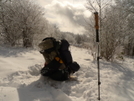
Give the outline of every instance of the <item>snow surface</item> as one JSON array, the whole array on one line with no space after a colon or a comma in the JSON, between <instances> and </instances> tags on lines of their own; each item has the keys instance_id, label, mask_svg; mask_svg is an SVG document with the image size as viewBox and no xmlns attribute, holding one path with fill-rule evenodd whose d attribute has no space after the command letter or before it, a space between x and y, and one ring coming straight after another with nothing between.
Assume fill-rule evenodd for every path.
<instances>
[{"instance_id":1,"label":"snow surface","mask_svg":"<svg viewBox=\"0 0 134 101\"><path fill-rule=\"evenodd\" d=\"M16 48L12 48L0 47L0 101L97 101L98 93L97 67L97 66L96 62L93 62L93 59L88 50L74 47L71 47L71 51L74 61L76 61L80 64L81 68L78 72L73 75L77 76L77 80L73 81L66 81L62 82L54 81L48 78L41 77L39 70L43 67L44 63L44 59L42 55L37 51L39 50L30 49ZM123 61L119 61L115 63L107 62L100 60L101 85L101 100L104 101L134 101L134 59L130 58L125 58L125 60Z\"/></svg>"}]
</instances>

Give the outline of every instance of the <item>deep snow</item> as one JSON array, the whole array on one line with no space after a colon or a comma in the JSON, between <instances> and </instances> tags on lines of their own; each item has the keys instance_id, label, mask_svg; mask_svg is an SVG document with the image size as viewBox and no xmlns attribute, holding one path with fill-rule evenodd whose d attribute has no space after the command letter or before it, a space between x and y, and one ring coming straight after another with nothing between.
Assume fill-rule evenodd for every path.
<instances>
[{"instance_id":1,"label":"deep snow","mask_svg":"<svg viewBox=\"0 0 134 101\"><path fill-rule=\"evenodd\" d=\"M78 62L80 64L81 68L78 72L73 75L77 76L77 80L75 81L66 81L62 82L54 81L48 78L41 77L39 70L43 67L44 63L44 59L42 55L36 50L32 49L14 48L0 47L0 101L97 101L98 93L97 69L97 65L90 54L89 50L78 48L71 46L70 50L72 54L73 58L73 60ZM125 60L114 63L107 62L100 60L101 85L101 100L104 101L134 101L134 59L130 58L125 58Z\"/></svg>"}]
</instances>

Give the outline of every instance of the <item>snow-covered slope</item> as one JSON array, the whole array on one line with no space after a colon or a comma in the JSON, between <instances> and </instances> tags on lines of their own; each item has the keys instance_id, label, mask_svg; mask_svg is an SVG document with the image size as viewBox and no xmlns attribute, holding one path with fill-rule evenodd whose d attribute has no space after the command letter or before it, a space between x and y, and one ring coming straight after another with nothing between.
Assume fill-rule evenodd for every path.
<instances>
[{"instance_id":1,"label":"snow-covered slope","mask_svg":"<svg viewBox=\"0 0 134 101\"><path fill-rule=\"evenodd\" d=\"M73 75L77 76L78 80L74 81L68 81L60 82L51 80L48 78L44 78L40 76L39 70L43 67L44 61L44 59L42 55L36 50L31 49L15 48L8 48L0 47L0 101L97 101L98 93L97 69L97 67L96 62L93 62L93 59L88 50L74 47L71 47L71 51L73 58L73 60L78 62L80 64L81 68L78 72ZM104 101L134 101L134 59L129 58L125 58L125 61L117 63L112 63L108 62L100 61L101 83L101 100Z\"/></svg>"}]
</instances>

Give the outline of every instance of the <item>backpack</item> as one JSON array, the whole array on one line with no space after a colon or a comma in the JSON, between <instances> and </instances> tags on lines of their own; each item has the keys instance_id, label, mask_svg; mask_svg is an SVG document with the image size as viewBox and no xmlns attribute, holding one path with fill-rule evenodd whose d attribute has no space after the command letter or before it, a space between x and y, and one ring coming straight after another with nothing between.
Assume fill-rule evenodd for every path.
<instances>
[{"instance_id":1,"label":"backpack","mask_svg":"<svg viewBox=\"0 0 134 101\"><path fill-rule=\"evenodd\" d=\"M70 45L67 40L63 39L62 38L60 48L58 50L62 59L63 59L65 65L67 66L73 62L72 56L69 50L69 47Z\"/></svg>"},{"instance_id":2,"label":"backpack","mask_svg":"<svg viewBox=\"0 0 134 101\"><path fill-rule=\"evenodd\" d=\"M41 70L41 75L50 77L52 79L60 81L63 81L68 79L70 74L75 72L79 70L80 67L77 62L73 62L72 56L69 50L69 46L70 46L67 40L63 39L59 41L58 42L55 38L51 37L46 37L48 38L43 39L41 43L39 45L40 50L41 48L40 52L43 56L45 60L45 65Z\"/></svg>"}]
</instances>

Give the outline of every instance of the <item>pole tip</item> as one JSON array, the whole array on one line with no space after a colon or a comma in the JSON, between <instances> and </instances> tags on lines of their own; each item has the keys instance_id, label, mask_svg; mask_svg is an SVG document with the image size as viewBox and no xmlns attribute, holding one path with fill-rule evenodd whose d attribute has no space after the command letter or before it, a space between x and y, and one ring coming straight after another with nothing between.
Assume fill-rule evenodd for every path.
<instances>
[{"instance_id":1,"label":"pole tip","mask_svg":"<svg viewBox=\"0 0 134 101\"><path fill-rule=\"evenodd\" d=\"M98 97L98 100L100 100L100 97Z\"/></svg>"}]
</instances>

